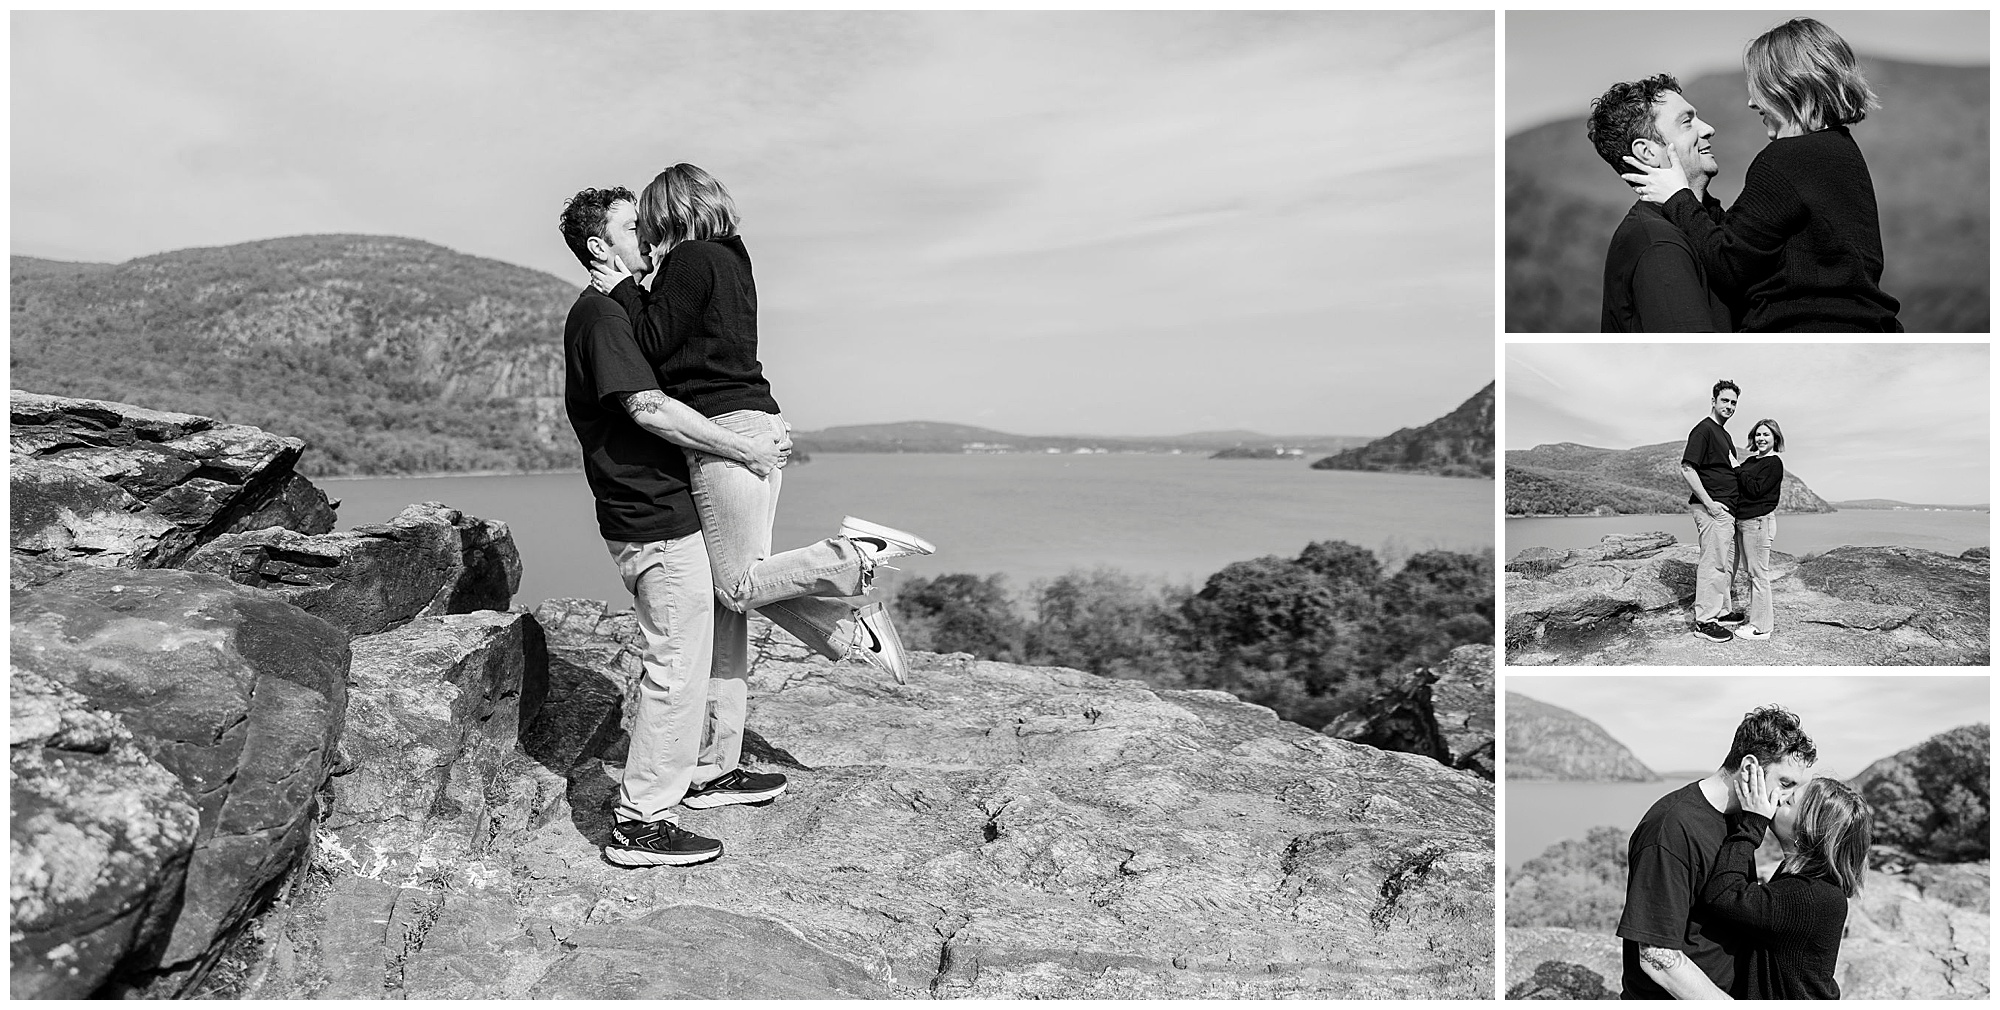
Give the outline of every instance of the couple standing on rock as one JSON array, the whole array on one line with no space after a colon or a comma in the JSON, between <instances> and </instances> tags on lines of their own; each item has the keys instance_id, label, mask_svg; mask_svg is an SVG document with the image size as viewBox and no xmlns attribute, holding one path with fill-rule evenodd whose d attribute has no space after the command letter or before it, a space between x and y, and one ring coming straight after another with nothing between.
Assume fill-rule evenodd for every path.
<instances>
[{"instance_id":1,"label":"couple standing on rock","mask_svg":"<svg viewBox=\"0 0 2000 1010\"><path fill-rule=\"evenodd\" d=\"M1732 637L1753 641L1768 641L1774 626L1770 557L1776 534L1776 512L1781 496L1785 468L1778 454L1786 448L1783 433L1775 419L1761 419L1751 428L1749 452L1739 457L1725 426L1736 410L1741 389L1732 381L1724 378L1712 386L1710 413L1690 431L1679 470L1693 492L1688 502L1700 545L1692 634L1716 642L1729 642ZM1730 606L1735 572L1746 569L1751 587L1748 613Z\"/></svg>"},{"instance_id":2,"label":"couple standing on rock","mask_svg":"<svg viewBox=\"0 0 2000 1010\"><path fill-rule=\"evenodd\" d=\"M1809 774L1818 753L1793 712L1767 705L1742 718L1723 764L1714 772L1663 797L1648 810L1629 838L1627 898L1616 932L1623 940L1623 999L1839 999L1839 987L1834 977L1850 899L1861 891L1870 844L1872 809L1856 790L1841 781ZM1768 829L1783 853L1760 870L1756 855Z\"/></svg>"},{"instance_id":3,"label":"couple standing on rock","mask_svg":"<svg viewBox=\"0 0 2000 1010\"><path fill-rule=\"evenodd\" d=\"M932 545L908 533L848 516L835 538L772 555L772 525L791 438L757 357L756 292L733 201L721 183L695 165L677 164L661 172L636 198L627 188L586 189L567 201L559 220L564 241L593 278L569 312L564 335L567 413L580 444L599 529L630 593L645 644L637 707L606 860L624 866L691 865L720 857L723 844L679 827L676 809L766 802L785 791L784 775L751 771L739 765L747 711L748 611L755 609L830 660L859 656L905 683L908 661L883 604L866 600L876 566L887 559L933 553Z\"/></svg>"}]
</instances>

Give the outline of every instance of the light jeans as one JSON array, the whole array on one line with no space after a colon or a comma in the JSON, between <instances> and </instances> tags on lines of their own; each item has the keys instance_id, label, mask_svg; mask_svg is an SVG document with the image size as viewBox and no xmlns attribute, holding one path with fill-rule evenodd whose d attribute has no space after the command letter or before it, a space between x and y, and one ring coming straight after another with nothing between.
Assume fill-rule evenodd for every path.
<instances>
[{"instance_id":1,"label":"light jeans","mask_svg":"<svg viewBox=\"0 0 2000 1010\"><path fill-rule=\"evenodd\" d=\"M1773 631L1773 611L1770 557L1776 534L1776 517L1773 513L1753 519L1737 520L1735 526L1737 567L1747 570L1750 586L1750 602L1747 618L1750 625L1760 632Z\"/></svg>"},{"instance_id":2,"label":"light jeans","mask_svg":"<svg viewBox=\"0 0 2000 1010\"><path fill-rule=\"evenodd\" d=\"M1731 583L1735 565L1735 523L1733 518L1718 518L1700 503L1690 503L1689 510L1696 524L1700 553L1696 577L1694 620L1697 624L1712 622L1730 612Z\"/></svg>"},{"instance_id":3,"label":"light jeans","mask_svg":"<svg viewBox=\"0 0 2000 1010\"><path fill-rule=\"evenodd\" d=\"M677 539L644 543L606 541L626 588L634 595L636 615L645 646L628 756L616 808L619 819L644 821L675 820L674 812L690 785L709 781L738 766L746 714L746 695L742 681L713 683L710 676L714 603L711 572L703 535L698 532Z\"/></svg>"},{"instance_id":4,"label":"light jeans","mask_svg":"<svg viewBox=\"0 0 2000 1010\"><path fill-rule=\"evenodd\" d=\"M762 479L738 462L689 448L690 487L703 527L718 606L715 612L712 678L739 684L749 675L748 611L755 609L822 655L838 661L849 653L857 607L843 598L863 595L870 586L874 564L847 538L832 538L774 555L770 554L772 530L782 481L782 469ZM743 435L781 434L786 430L781 416L757 411L734 411L711 418L718 425Z\"/></svg>"}]
</instances>

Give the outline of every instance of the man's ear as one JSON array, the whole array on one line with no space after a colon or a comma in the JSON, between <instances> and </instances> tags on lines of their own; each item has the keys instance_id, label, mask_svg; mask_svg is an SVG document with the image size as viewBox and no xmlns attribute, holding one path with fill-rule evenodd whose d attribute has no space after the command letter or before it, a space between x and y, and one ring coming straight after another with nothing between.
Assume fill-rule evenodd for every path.
<instances>
[{"instance_id":1,"label":"man's ear","mask_svg":"<svg viewBox=\"0 0 2000 1010\"><path fill-rule=\"evenodd\" d=\"M1659 145L1646 138L1634 138L1631 144L1631 152L1634 157L1646 165L1656 168L1667 167L1667 162L1664 156L1660 153L1661 149Z\"/></svg>"},{"instance_id":2,"label":"man's ear","mask_svg":"<svg viewBox=\"0 0 2000 1010\"><path fill-rule=\"evenodd\" d=\"M586 248L594 260L602 261L610 258L612 252L607 242L598 236L589 236L586 240Z\"/></svg>"}]
</instances>

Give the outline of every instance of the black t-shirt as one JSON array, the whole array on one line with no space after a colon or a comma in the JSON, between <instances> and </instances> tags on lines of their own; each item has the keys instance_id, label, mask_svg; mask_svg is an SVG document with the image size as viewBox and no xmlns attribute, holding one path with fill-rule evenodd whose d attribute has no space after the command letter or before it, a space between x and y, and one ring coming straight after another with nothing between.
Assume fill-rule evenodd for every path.
<instances>
[{"instance_id":1,"label":"black t-shirt","mask_svg":"<svg viewBox=\"0 0 2000 1010\"><path fill-rule=\"evenodd\" d=\"M1698 904L1702 889L1712 873L1728 830L1727 818L1709 804L1697 781L1667 794L1647 811L1629 840L1627 899L1616 933L1623 939L1623 999L1666 999L1672 996L1646 975L1638 960L1639 945L1681 950L1725 993L1734 982L1736 940L1720 918Z\"/></svg>"},{"instance_id":2,"label":"black t-shirt","mask_svg":"<svg viewBox=\"0 0 2000 1010\"><path fill-rule=\"evenodd\" d=\"M1713 500L1726 506L1734 506L1739 493L1737 476L1731 464L1730 451L1733 444L1725 429L1710 416L1704 418L1690 431L1682 460L1694 468L1702 484ZM1689 504L1700 504L1701 498L1690 493Z\"/></svg>"},{"instance_id":3,"label":"black t-shirt","mask_svg":"<svg viewBox=\"0 0 2000 1010\"><path fill-rule=\"evenodd\" d=\"M1733 327L1729 307L1708 282L1706 272L1689 240L1665 215L1659 206L1641 201L1633 206L1614 233L1606 255L1602 297L1601 330L1605 332L1730 332ZM1708 196L1704 204L1719 221L1722 214L1720 203Z\"/></svg>"},{"instance_id":4,"label":"black t-shirt","mask_svg":"<svg viewBox=\"0 0 2000 1010\"><path fill-rule=\"evenodd\" d=\"M620 394L659 388L652 368L640 352L625 312L615 301L591 288L584 290L570 310L565 329L565 408L582 450L585 475L596 502L596 516L601 536L606 540L641 543L674 539L699 531L701 525L688 490L687 464L680 448L641 428L620 406Z\"/></svg>"}]
</instances>

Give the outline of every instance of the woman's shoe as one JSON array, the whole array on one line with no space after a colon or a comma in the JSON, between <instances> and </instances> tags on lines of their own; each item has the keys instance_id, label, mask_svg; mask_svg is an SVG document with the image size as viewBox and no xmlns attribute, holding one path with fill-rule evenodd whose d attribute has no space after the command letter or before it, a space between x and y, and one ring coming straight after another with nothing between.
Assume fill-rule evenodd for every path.
<instances>
[{"instance_id":1,"label":"woman's shoe","mask_svg":"<svg viewBox=\"0 0 2000 1010\"><path fill-rule=\"evenodd\" d=\"M1771 632L1758 630L1747 622L1735 628L1734 634L1736 638L1753 641L1765 641L1770 638Z\"/></svg>"},{"instance_id":2,"label":"woman's shoe","mask_svg":"<svg viewBox=\"0 0 2000 1010\"><path fill-rule=\"evenodd\" d=\"M887 610L881 602L871 602L857 609L854 616L855 629L849 656L858 656L878 668L891 674L898 684L907 684L907 656Z\"/></svg>"},{"instance_id":3,"label":"woman's shoe","mask_svg":"<svg viewBox=\"0 0 2000 1010\"><path fill-rule=\"evenodd\" d=\"M935 546L915 535L847 515L843 521L838 535L855 543L875 560L929 555L935 553Z\"/></svg>"}]
</instances>

